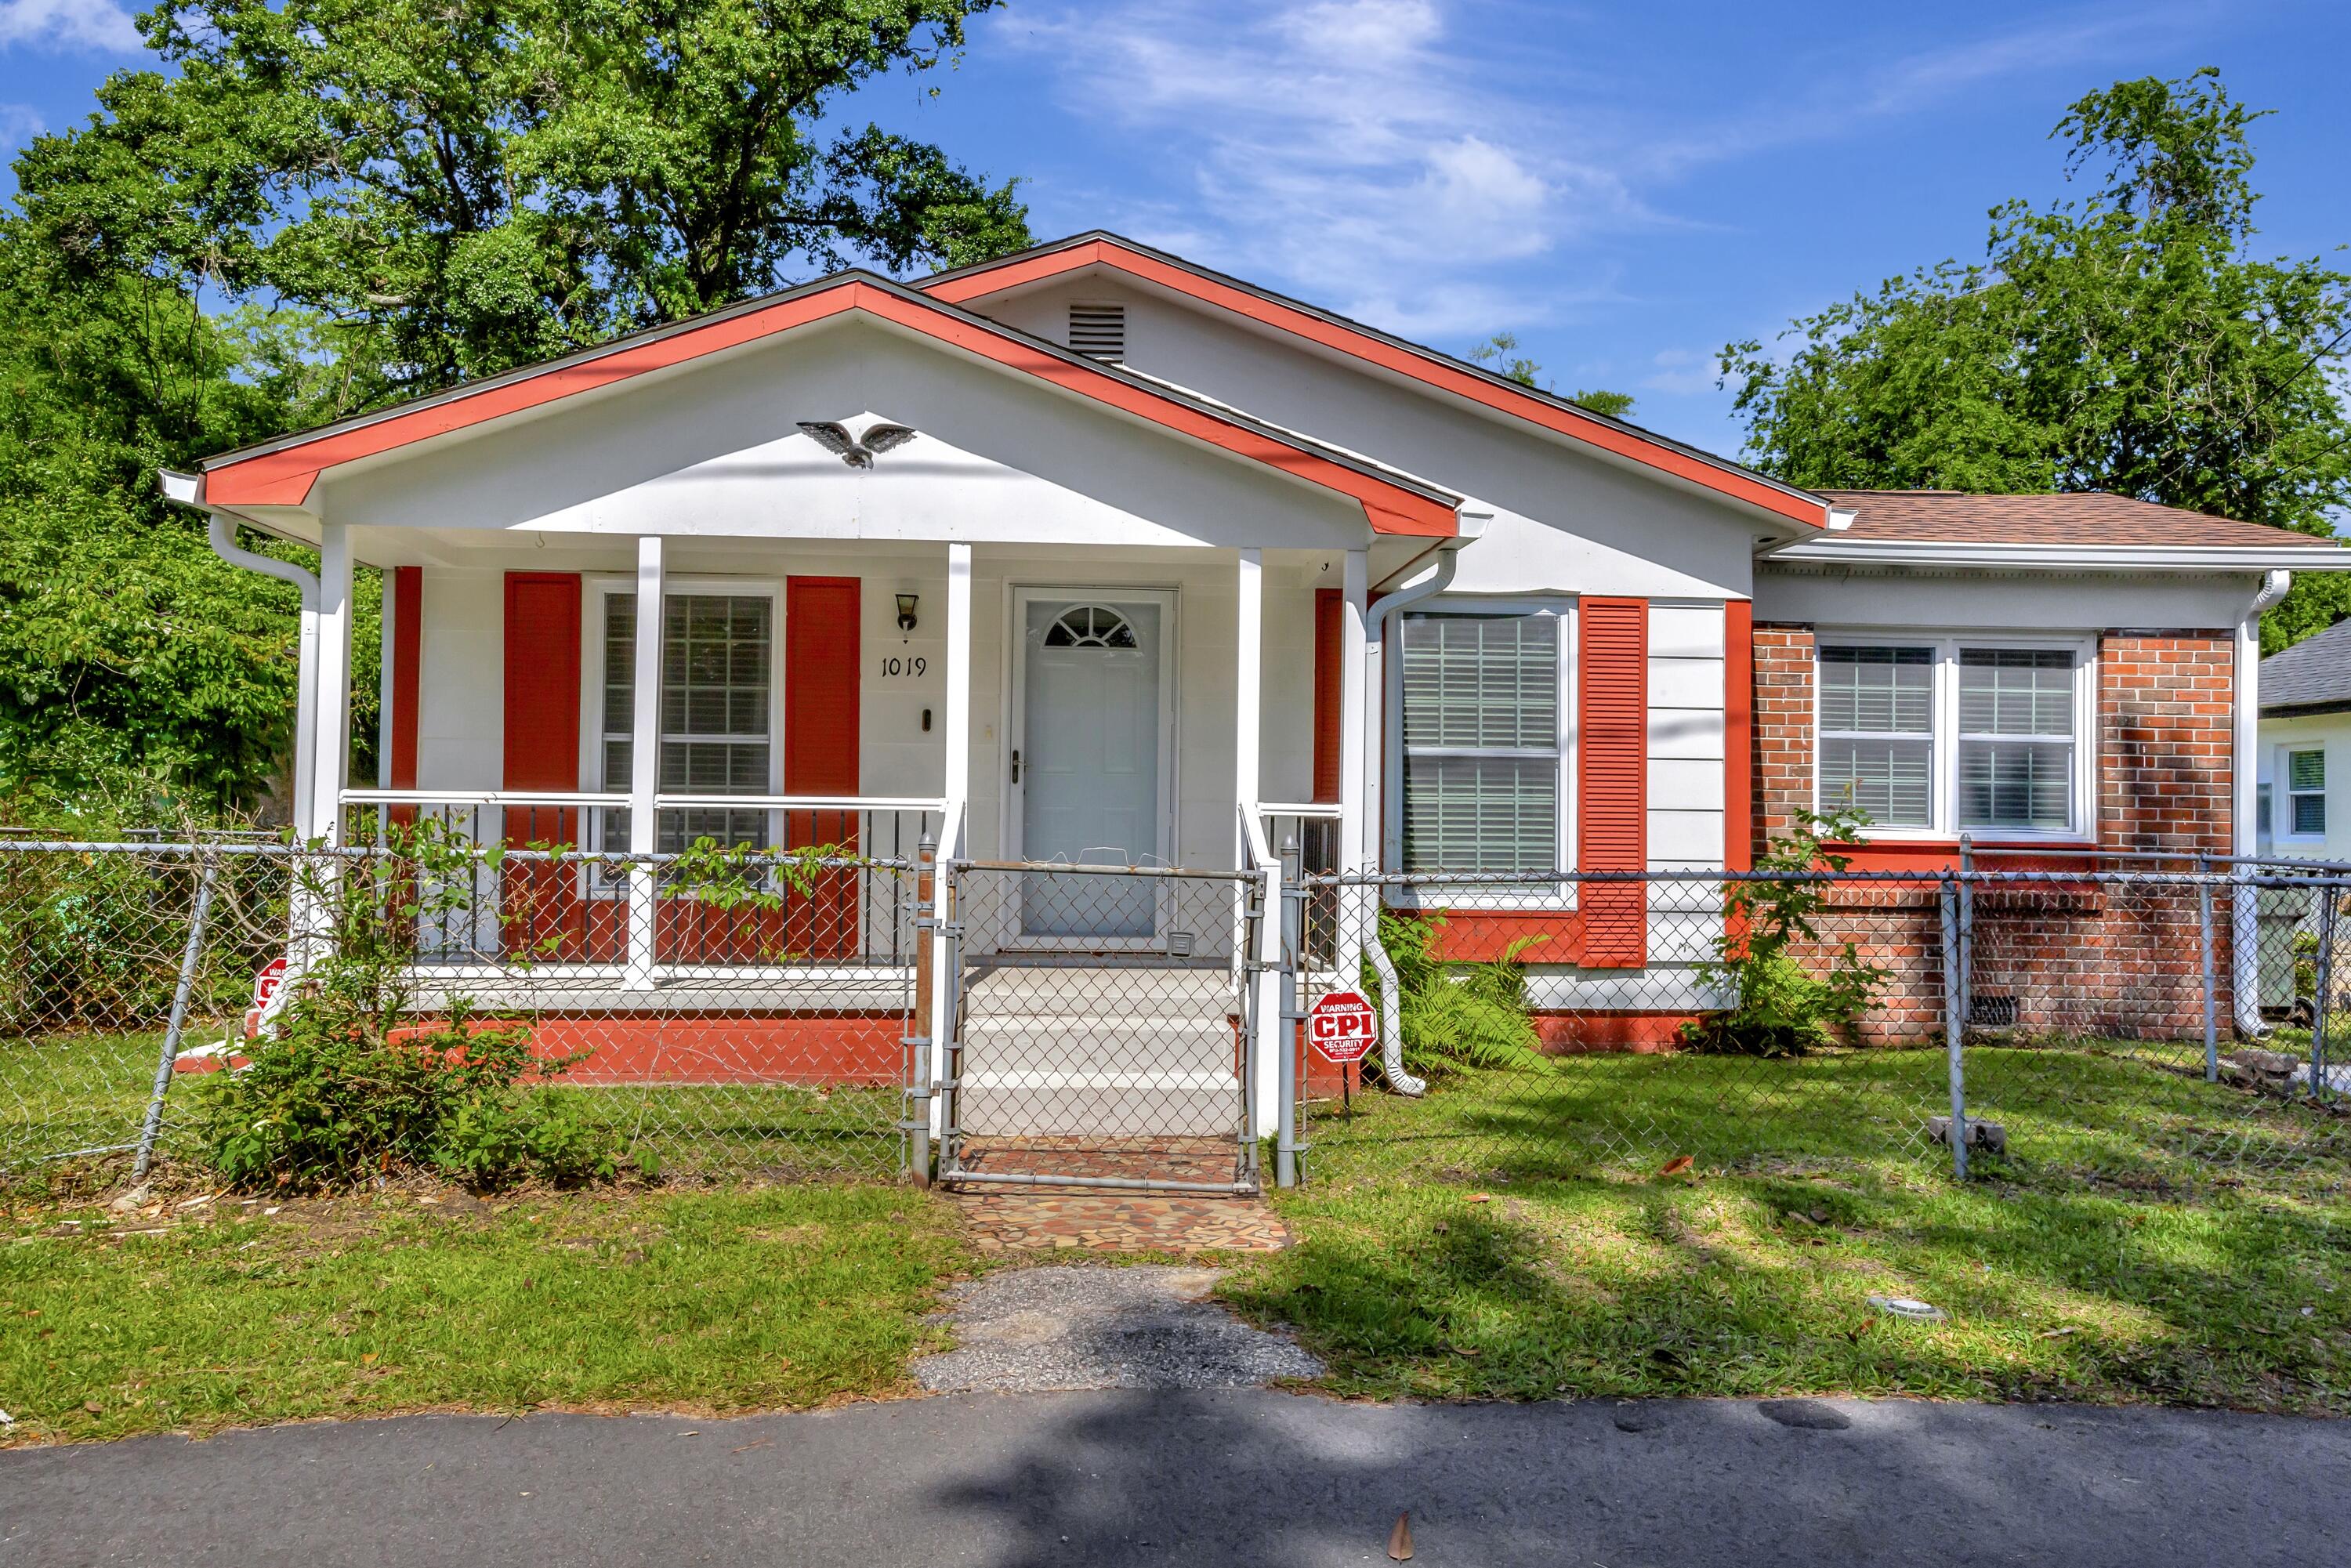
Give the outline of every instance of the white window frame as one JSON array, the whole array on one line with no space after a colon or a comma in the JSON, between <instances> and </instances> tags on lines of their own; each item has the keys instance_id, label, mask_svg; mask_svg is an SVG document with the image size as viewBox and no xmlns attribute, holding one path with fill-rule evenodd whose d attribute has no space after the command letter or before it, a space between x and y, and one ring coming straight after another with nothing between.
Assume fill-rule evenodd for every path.
<instances>
[{"instance_id":1,"label":"white window frame","mask_svg":"<svg viewBox=\"0 0 2351 1568\"><path fill-rule=\"evenodd\" d=\"M1579 600L1573 594L1493 597L1439 594L1395 612L1383 631L1383 864L1400 871L1403 865L1405 748L1404 742L1402 623L1406 616L1424 614L1485 616L1554 613L1560 622L1557 681L1559 773L1557 839L1553 869L1571 870L1574 867L1579 743L1576 679L1580 643ZM1574 907L1574 883L1474 884L1409 884L1392 890L1391 903L1499 912L1550 912Z\"/></svg>"},{"instance_id":2,"label":"white window frame","mask_svg":"<svg viewBox=\"0 0 2351 1568\"><path fill-rule=\"evenodd\" d=\"M2297 796L2315 795L2320 800L2323 819L2332 815L2327 810L2326 748L2323 743L2285 743L2278 745L2275 799L2283 800L2282 816L2273 806L2272 823L2272 838L2305 845L2323 843L2328 835L2325 824L2318 832L2304 832L2295 829L2294 800ZM2318 790L2297 790L2293 786L2292 765L2294 755L2313 751L2321 757L2322 781Z\"/></svg>"},{"instance_id":3,"label":"white window frame","mask_svg":"<svg viewBox=\"0 0 2351 1568\"><path fill-rule=\"evenodd\" d=\"M2032 635L1910 628L1836 626L1814 629L1812 731L1812 795L1815 810L1829 811L1839 803L1824 798L1821 762L1822 707L1819 652L1829 647L1926 647L1932 650L1933 685L1929 822L1925 826L1870 825L1862 831L1864 840L1889 841L1951 841L1963 834L1994 842L2089 843L2096 841L2099 763L2097 713L2099 677L2097 637L2088 633ZM2071 820L2064 830L1989 825L1963 826L1959 821L1960 733L1959 725L1959 656L1961 650L2065 651L2074 656L2074 768Z\"/></svg>"},{"instance_id":4,"label":"white window frame","mask_svg":"<svg viewBox=\"0 0 2351 1568\"><path fill-rule=\"evenodd\" d=\"M580 712L580 778L601 780L604 763L604 675L607 601L613 594L635 595L638 580L632 574L597 574L585 576L581 639ZM702 595L760 598L769 602L771 635L768 702L769 770L765 792L780 795L783 772L785 594L779 579L715 576L665 576L664 597ZM625 879L589 878L590 892L600 898L625 896ZM590 852L603 849L604 812L600 810L589 813L590 830L584 836ZM784 829L782 810L769 810L768 835L779 841ZM631 780L603 780L601 788L625 793Z\"/></svg>"}]
</instances>

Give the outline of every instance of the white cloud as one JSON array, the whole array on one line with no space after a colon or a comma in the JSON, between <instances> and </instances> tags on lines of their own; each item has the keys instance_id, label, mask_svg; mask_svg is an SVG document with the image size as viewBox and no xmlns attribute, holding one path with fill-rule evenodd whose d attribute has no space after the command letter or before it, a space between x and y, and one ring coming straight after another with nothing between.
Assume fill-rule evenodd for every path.
<instances>
[{"instance_id":1,"label":"white cloud","mask_svg":"<svg viewBox=\"0 0 2351 1568\"><path fill-rule=\"evenodd\" d=\"M0 0L0 46L27 45L37 47L96 50L117 53L137 52L144 47L128 9L115 0Z\"/></svg>"},{"instance_id":2,"label":"white cloud","mask_svg":"<svg viewBox=\"0 0 2351 1568\"><path fill-rule=\"evenodd\" d=\"M9 102L0 102L0 148L6 148L28 141L45 129L44 121L37 110L30 106Z\"/></svg>"},{"instance_id":3,"label":"white cloud","mask_svg":"<svg viewBox=\"0 0 2351 1568\"><path fill-rule=\"evenodd\" d=\"M2211 22L2213 0L2105 4L1921 47L1851 36L1797 55L1750 93L1685 107L1619 54L1609 18L1541 0L1091 0L1064 5L999 35L1046 61L1067 104L1088 122L1130 134L1150 148L1134 188L1029 188L1041 226L1109 226L1408 336L1458 346L1492 330L1555 328L1625 298L1626 241L1640 233L1711 228L1708 214L1671 210L1673 186L1694 172L1809 143L1873 133L1868 127L2023 76L2081 68ZM1713 391L1711 364L1658 362L1643 386L1667 394Z\"/></svg>"},{"instance_id":4,"label":"white cloud","mask_svg":"<svg viewBox=\"0 0 2351 1568\"><path fill-rule=\"evenodd\" d=\"M1117 199L1083 217L1270 282L1292 286L1329 307L1395 329L1451 338L1539 321L1593 291L1530 285L1522 265L1581 235L1644 216L1605 165L1578 158L1548 110L1496 89L1476 40L1456 38L1448 7L1434 0L1322 0L1277 10L1199 0L1118 0L1031 24L1030 41L1070 63L1061 81L1081 112L1164 138L1188 193L1176 204Z\"/></svg>"}]
</instances>

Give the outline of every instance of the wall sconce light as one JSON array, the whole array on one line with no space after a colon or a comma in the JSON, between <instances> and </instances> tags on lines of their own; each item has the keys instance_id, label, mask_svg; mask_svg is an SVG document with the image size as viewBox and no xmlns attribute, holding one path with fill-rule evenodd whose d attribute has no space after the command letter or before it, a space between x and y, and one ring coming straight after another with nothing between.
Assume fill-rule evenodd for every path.
<instances>
[{"instance_id":1,"label":"wall sconce light","mask_svg":"<svg viewBox=\"0 0 2351 1568\"><path fill-rule=\"evenodd\" d=\"M911 632L917 626L917 615L918 595L911 592L901 592L894 595L897 613L897 626L903 632Z\"/></svg>"}]
</instances>

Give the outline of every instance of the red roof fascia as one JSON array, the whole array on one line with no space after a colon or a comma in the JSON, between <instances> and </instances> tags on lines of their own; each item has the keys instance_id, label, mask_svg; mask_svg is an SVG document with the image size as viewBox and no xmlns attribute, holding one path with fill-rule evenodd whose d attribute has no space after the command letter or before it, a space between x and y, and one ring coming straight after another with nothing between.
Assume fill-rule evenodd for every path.
<instances>
[{"instance_id":1,"label":"red roof fascia","mask_svg":"<svg viewBox=\"0 0 2351 1568\"><path fill-rule=\"evenodd\" d=\"M1046 353L1008 334L860 280L852 280L482 390L234 461L204 473L204 499L218 506L300 506L320 471L607 386L852 310L862 311L1351 497L1360 503L1374 532L1425 537L1451 537L1458 530L1455 512L1446 503L1112 375L1099 367Z\"/></svg>"},{"instance_id":2,"label":"red roof fascia","mask_svg":"<svg viewBox=\"0 0 2351 1568\"><path fill-rule=\"evenodd\" d=\"M1361 360L1800 523L1825 527L1819 504L1703 461L1617 426L1497 383L1427 354L1416 351L1099 238L1056 251L1017 257L923 285L925 292L957 305L1100 264Z\"/></svg>"}]
</instances>

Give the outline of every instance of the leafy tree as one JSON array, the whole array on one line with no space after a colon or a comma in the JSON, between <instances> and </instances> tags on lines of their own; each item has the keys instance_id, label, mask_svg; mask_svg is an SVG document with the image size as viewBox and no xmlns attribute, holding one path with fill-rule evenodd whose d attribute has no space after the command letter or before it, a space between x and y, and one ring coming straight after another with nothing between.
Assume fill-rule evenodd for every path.
<instances>
[{"instance_id":1,"label":"leafy tree","mask_svg":"<svg viewBox=\"0 0 2351 1568\"><path fill-rule=\"evenodd\" d=\"M2100 490L2304 532L2332 534L2331 513L2351 501L2351 431L2337 382L2351 329L2351 277L2314 260L2262 259L2254 252L2252 122L2210 68L2179 81L2127 80L2079 99L2052 134L2067 141L2066 176L2092 188L2085 198L2039 210L2019 200L1994 209L1984 261L1937 263L1791 324L1786 354L1751 340L1726 346L1720 366L1748 426L1747 457L1770 473L1808 487L1939 487L2006 493ZM2273 650L2351 612L2351 584L2314 572L2266 621L2263 643Z\"/></svg>"},{"instance_id":2,"label":"leafy tree","mask_svg":"<svg viewBox=\"0 0 2351 1568\"><path fill-rule=\"evenodd\" d=\"M366 405L557 355L862 261L891 269L979 260L1029 242L1014 183L988 186L932 146L870 125L833 123L850 93L893 72L928 70L954 57L967 18L992 0L169 0L140 24L169 71L122 71L99 89L100 114L78 132L38 139L18 163L24 210L60 255L89 269L139 272L190 287L308 307L331 323L350 405Z\"/></svg>"},{"instance_id":3,"label":"leafy tree","mask_svg":"<svg viewBox=\"0 0 2351 1568\"><path fill-rule=\"evenodd\" d=\"M214 560L200 523L155 497L154 470L659 324L856 261L891 269L970 262L1028 243L1014 184L988 185L927 144L839 117L860 85L952 62L976 0L166 0L140 23L165 68L117 72L86 126L36 141L16 159L17 210L0 215L0 810L132 821L257 807L284 789L296 678L294 591ZM378 583L360 575L353 685L359 776L371 768Z\"/></svg>"},{"instance_id":4,"label":"leafy tree","mask_svg":"<svg viewBox=\"0 0 2351 1568\"><path fill-rule=\"evenodd\" d=\"M1496 332L1471 349L1469 359L1521 385L1548 392L1552 390L1550 382L1541 380L1542 367L1532 360L1518 355L1519 341L1513 332ZM1632 394L1605 390L1592 390L1574 392L1569 401L1604 416L1621 418L1629 417L1635 400Z\"/></svg>"}]
</instances>

